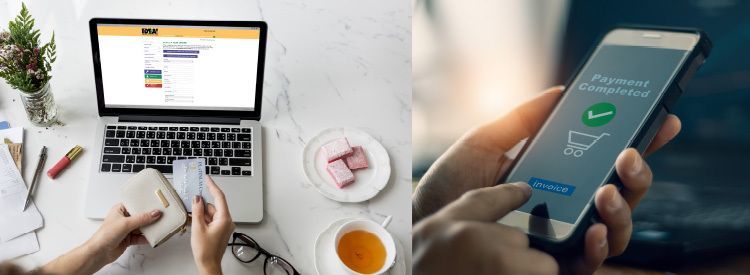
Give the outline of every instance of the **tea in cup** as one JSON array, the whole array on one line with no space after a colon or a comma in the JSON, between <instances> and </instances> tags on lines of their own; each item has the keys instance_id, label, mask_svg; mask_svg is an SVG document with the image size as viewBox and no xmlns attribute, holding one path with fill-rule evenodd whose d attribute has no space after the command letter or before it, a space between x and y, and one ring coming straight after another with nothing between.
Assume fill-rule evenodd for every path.
<instances>
[{"instance_id":1,"label":"tea in cup","mask_svg":"<svg viewBox=\"0 0 750 275\"><path fill-rule=\"evenodd\" d=\"M383 226L372 221L363 219L350 221L344 224L337 230L334 245L338 259L343 268L351 274L360 275L382 274L388 270L395 262L396 251L394 239L391 235L385 228L390 220L389 216Z\"/></svg>"}]
</instances>

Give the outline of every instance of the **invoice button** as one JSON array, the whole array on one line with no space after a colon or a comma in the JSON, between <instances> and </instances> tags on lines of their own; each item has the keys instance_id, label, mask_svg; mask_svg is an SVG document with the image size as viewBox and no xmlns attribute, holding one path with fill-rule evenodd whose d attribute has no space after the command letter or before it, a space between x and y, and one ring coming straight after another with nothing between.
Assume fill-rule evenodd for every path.
<instances>
[{"instance_id":1,"label":"invoice button","mask_svg":"<svg viewBox=\"0 0 750 275\"><path fill-rule=\"evenodd\" d=\"M556 182L549 180L534 177L530 177L529 184L532 188L541 190L555 193L567 196L570 196L575 190L575 186L565 184Z\"/></svg>"}]
</instances>

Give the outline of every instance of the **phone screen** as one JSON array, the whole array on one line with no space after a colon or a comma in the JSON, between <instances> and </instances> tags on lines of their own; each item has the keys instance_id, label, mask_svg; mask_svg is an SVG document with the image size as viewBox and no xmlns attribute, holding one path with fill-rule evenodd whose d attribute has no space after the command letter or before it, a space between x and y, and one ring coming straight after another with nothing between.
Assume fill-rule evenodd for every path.
<instances>
[{"instance_id":1,"label":"phone screen","mask_svg":"<svg viewBox=\"0 0 750 275\"><path fill-rule=\"evenodd\" d=\"M507 182L525 181L533 188L533 196L518 210L533 215L572 224L576 222L598 187L603 185L612 171L618 154L630 144L661 97L667 86L689 52L684 50L638 46L603 44L596 51L570 86L558 106L522 156L509 176Z\"/></svg>"}]
</instances>

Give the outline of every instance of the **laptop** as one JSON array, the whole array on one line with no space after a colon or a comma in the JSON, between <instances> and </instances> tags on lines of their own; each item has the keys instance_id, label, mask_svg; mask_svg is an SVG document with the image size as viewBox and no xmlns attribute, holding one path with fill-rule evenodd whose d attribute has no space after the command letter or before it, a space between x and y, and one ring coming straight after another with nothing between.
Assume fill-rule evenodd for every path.
<instances>
[{"instance_id":1,"label":"laptop","mask_svg":"<svg viewBox=\"0 0 750 275\"><path fill-rule=\"evenodd\" d=\"M168 179L172 179L172 161L182 159L205 158L207 172L224 191L233 220L242 223L260 222L263 217L262 137L260 121L267 26L263 21L196 21L93 18L89 22L96 86L99 120L91 150L93 160L85 202L85 216L94 219L103 219L111 207L119 202L119 188L134 174L146 168L153 168L163 172ZM213 201L209 194L205 200Z\"/></svg>"},{"instance_id":2,"label":"laptop","mask_svg":"<svg viewBox=\"0 0 750 275\"><path fill-rule=\"evenodd\" d=\"M628 247L623 255L609 260L613 262L660 269L689 268L701 263L709 263L750 251L750 190L747 186L747 156L750 151L750 114L747 107L750 103L750 82L748 76L750 65L750 41L747 36L749 1L718 2L669 0L661 1L638 0L624 1L591 1L575 0L570 2L557 83L563 83L575 70L577 65L600 35L619 23L696 27L706 31L715 43L713 54L695 75L673 111L682 121L682 132L665 147L647 158L654 174L654 181L649 191L633 213L633 233Z\"/></svg>"}]
</instances>

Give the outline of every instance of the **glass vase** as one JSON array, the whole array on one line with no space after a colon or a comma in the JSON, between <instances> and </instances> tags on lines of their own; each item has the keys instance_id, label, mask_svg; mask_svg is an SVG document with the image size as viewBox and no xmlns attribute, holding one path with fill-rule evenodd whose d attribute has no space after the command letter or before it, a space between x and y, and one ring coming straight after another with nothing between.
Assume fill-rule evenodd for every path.
<instances>
[{"instance_id":1,"label":"glass vase","mask_svg":"<svg viewBox=\"0 0 750 275\"><path fill-rule=\"evenodd\" d=\"M57 109L53 95L50 91L50 85L48 81L40 90L32 92L20 92L22 102L28 118L33 125L44 127L49 126L57 122Z\"/></svg>"}]
</instances>

